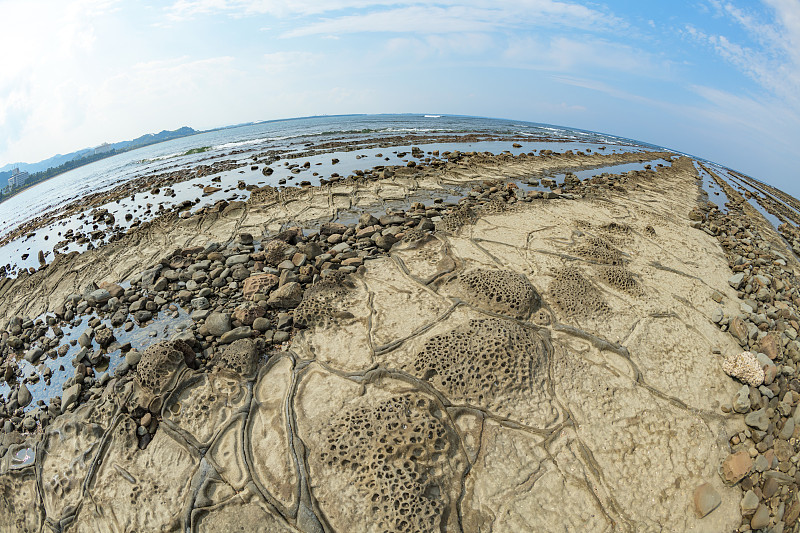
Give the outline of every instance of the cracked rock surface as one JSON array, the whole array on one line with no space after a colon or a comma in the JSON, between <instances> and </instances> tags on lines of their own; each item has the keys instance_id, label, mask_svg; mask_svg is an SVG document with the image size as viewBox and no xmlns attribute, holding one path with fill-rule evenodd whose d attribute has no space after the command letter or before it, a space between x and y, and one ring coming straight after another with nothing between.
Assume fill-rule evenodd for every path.
<instances>
[{"instance_id":1,"label":"cracked rock surface","mask_svg":"<svg viewBox=\"0 0 800 533\"><path fill-rule=\"evenodd\" d=\"M741 525L741 488L725 484L717 470L730 452L728 436L745 429L741 415L720 410L742 388L722 371L722 354L738 350L739 343L707 318L721 305L732 314L736 295L725 255L713 235L691 228L689 209L698 199L697 173L684 157L648 177L628 180L625 192L609 189L576 197L506 203L456 213L433 233L406 236L381 256L363 262L353 274L325 278L308 288L291 314L302 327L280 351L268 353L251 339L233 341L206 369L187 366L191 350L180 340L147 348L135 373L109 380L103 392L54 419L37 440L32 437L11 446L0 464L0 529L22 531L632 531L734 531ZM369 210L451 182L463 184L521 170L525 162L497 159L414 180L398 177L366 186L313 188L289 197L253 199L237 211L148 226L136 236L145 256L170 244L195 245L210 237L222 241L239 233L279 229L283 222L322 219L345 209ZM43 307L83 274L50 267L43 299L7 302L5 306ZM144 267L126 247L93 251L110 261L97 268L133 271ZM143 449L132 413L145 407L159 426ZM721 502L701 519L695 511L695 490L701 486ZM729 296L723 305L711 299L714 292ZM33 461L19 460L25 449L33 450Z\"/></svg>"}]
</instances>

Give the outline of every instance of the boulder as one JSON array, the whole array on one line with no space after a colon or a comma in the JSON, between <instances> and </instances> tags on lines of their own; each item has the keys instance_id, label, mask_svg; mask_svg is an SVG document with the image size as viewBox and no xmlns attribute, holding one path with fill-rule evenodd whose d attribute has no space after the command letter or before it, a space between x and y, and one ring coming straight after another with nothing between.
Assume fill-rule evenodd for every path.
<instances>
[{"instance_id":1,"label":"boulder","mask_svg":"<svg viewBox=\"0 0 800 533\"><path fill-rule=\"evenodd\" d=\"M244 281L243 292L243 297L247 300L253 300L257 294L265 294L278 285L279 281L278 277L272 274L266 273L248 276Z\"/></svg>"},{"instance_id":2,"label":"boulder","mask_svg":"<svg viewBox=\"0 0 800 533\"><path fill-rule=\"evenodd\" d=\"M231 317L226 313L213 312L206 319L205 325L210 335L217 337L221 336L228 332L232 329Z\"/></svg>"},{"instance_id":3,"label":"boulder","mask_svg":"<svg viewBox=\"0 0 800 533\"><path fill-rule=\"evenodd\" d=\"M296 307L302 299L303 295L303 291L300 284L296 282L289 282L272 292L268 301L269 305L274 308L283 308Z\"/></svg>"}]
</instances>

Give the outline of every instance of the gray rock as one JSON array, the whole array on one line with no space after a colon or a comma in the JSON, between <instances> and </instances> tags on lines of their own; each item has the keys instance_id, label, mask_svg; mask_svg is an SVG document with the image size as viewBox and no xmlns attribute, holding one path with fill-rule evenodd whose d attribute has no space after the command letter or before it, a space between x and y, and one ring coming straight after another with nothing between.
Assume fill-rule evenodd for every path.
<instances>
[{"instance_id":1,"label":"gray rock","mask_svg":"<svg viewBox=\"0 0 800 533\"><path fill-rule=\"evenodd\" d=\"M379 220L369 213L363 213L359 219L359 226L363 228L367 227L372 226L379 223Z\"/></svg>"},{"instance_id":2,"label":"gray rock","mask_svg":"<svg viewBox=\"0 0 800 533\"><path fill-rule=\"evenodd\" d=\"M210 335L216 336L217 338L232 330L231 322L231 318L228 314L215 312L209 315L206 319L205 325Z\"/></svg>"},{"instance_id":3,"label":"gray rock","mask_svg":"<svg viewBox=\"0 0 800 533\"><path fill-rule=\"evenodd\" d=\"M97 289L89 294L86 299L89 304L94 305L100 304L104 304L110 300L112 296L108 290L104 289Z\"/></svg>"},{"instance_id":4,"label":"gray rock","mask_svg":"<svg viewBox=\"0 0 800 533\"><path fill-rule=\"evenodd\" d=\"M754 461L754 467L757 472L763 472L769 469L769 463L765 456L761 454L759 454Z\"/></svg>"},{"instance_id":5,"label":"gray rock","mask_svg":"<svg viewBox=\"0 0 800 533\"><path fill-rule=\"evenodd\" d=\"M254 320L253 325L252 324L253 329L263 333L270 329L270 323L268 319L263 317L259 317Z\"/></svg>"},{"instance_id":6,"label":"gray rock","mask_svg":"<svg viewBox=\"0 0 800 533\"><path fill-rule=\"evenodd\" d=\"M88 348L92 346L92 342L90 336L85 332L80 335L78 342L80 346Z\"/></svg>"},{"instance_id":7,"label":"gray rock","mask_svg":"<svg viewBox=\"0 0 800 533\"><path fill-rule=\"evenodd\" d=\"M301 302L303 295L303 291L301 285L296 282L289 282L282 286L272 292L268 301L268 305L275 308L282 308L295 307Z\"/></svg>"},{"instance_id":8,"label":"gray rock","mask_svg":"<svg viewBox=\"0 0 800 533\"><path fill-rule=\"evenodd\" d=\"M155 283L153 287L153 290L157 292L163 291L168 287L169 281L166 277L160 277Z\"/></svg>"},{"instance_id":9,"label":"gray rock","mask_svg":"<svg viewBox=\"0 0 800 533\"><path fill-rule=\"evenodd\" d=\"M17 397L17 400L21 407L26 407L32 400L31 394L24 383L20 384Z\"/></svg>"},{"instance_id":10,"label":"gray rock","mask_svg":"<svg viewBox=\"0 0 800 533\"><path fill-rule=\"evenodd\" d=\"M744 276L744 272L739 273L735 274L729 278L728 282L731 287L738 290L741 286L743 282Z\"/></svg>"},{"instance_id":11,"label":"gray rock","mask_svg":"<svg viewBox=\"0 0 800 533\"><path fill-rule=\"evenodd\" d=\"M147 321L151 319L153 315L150 311L145 310L141 310L134 313L134 317L137 323L142 323Z\"/></svg>"},{"instance_id":12,"label":"gray rock","mask_svg":"<svg viewBox=\"0 0 800 533\"><path fill-rule=\"evenodd\" d=\"M188 329L177 333L170 338L171 341L176 341L180 340L192 345L196 340L192 331Z\"/></svg>"},{"instance_id":13,"label":"gray rock","mask_svg":"<svg viewBox=\"0 0 800 533\"><path fill-rule=\"evenodd\" d=\"M163 268L163 265L159 264L153 268L142 272L141 277L141 283L144 288L148 289L152 289L156 280Z\"/></svg>"},{"instance_id":14,"label":"gray rock","mask_svg":"<svg viewBox=\"0 0 800 533\"><path fill-rule=\"evenodd\" d=\"M740 503L742 515L746 516L750 515L755 512L758 507L759 503L759 498L752 490L748 490L744 495Z\"/></svg>"},{"instance_id":15,"label":"gray rock","mask_svg":"<svg viewBox=\"0 0 800 533\"><path fill-rule=\"evenodd\" d=\"M63 414L69 407L76 402L80 393L81 389L80 384L75 384L65 390L62 397L61 410Z\"/></svg>"},{"instance_id":16,"label":"gray rock","mask_svg":"<svg viewBox=\"0 0 800 533\"><path fill-rule=\"evenodd\" d=\"M778 437L784 440L789 440L793 436L795 425L793 418L788 418L784 426L781 430Z\"/></svg>"},{"instance_id":17,"label":"gray rock","mask_svg":"<svg viewBox=\"0 0 800 533\"><path fill-rule=\"evenodd\" d=\"M708 483L704 483L695 489L694 498L695 507L698 517L702 518L706 516L716 509L721 503L721 495Z\"/></svg>"},{"instance_id":18,"label":"gray rock","mask_svg":"<svg viewBox=\"0 0 800 533\"><path fill-rule=\"evenodd\" d=\"M133 367L137 365L141 358L141 353L135 350L132 350L127 353L125 357L125 361L129 367Z\"/></svg>"},{"instance_id":19,"label":"gray rock","mask_svg":"<svg viewBox=\"0 0 800 533\"><path fill-rule=\"evenodd\" d=\"M289 340L290 336L289 332L283 331L276 331L274 334L272 343L279 344L285 342Z\"/></svg>"},{"instance_id":20,"label":"gray rock","mask_svg":"<svg viewBox=\"0 0 800 533\"><path fill-rule=\"evenodd\" d=\"M770 421L768 415L767 417L766 409L763 408L756 411L749 413L745 418L745 423L749 426L756 428L762 431L768 431Z\"/></svg>"},{"instance_id":21,"label":"gray rock","mask_svg":"<svg viewBox=\"0 0 800 533\"><path fill-rule=\"evenodd\" d=\"M191 305L193 309L200 310L208 309L210 306L208 299L204 297L199 297L191 300Z\"/></svg>"},{"instance_id":22,"label":"gray rock","mask_svg":"<svg viewBox=\"0 0 800 533\"><path fill-rule=\"evenodd\" d=\"M712 316L711 318L714 323L718 324L723 321L724 315L722 308L718 308L713 311Z\"/></svg>"},{"instance_id":23,"label":"gray rock","mask_svg":"<svg viewBox=\"0 0 800 533\"><path fill-rule=\"evenodd\" d=\"M36 364L41 357L43 353L42 349L39 347L33 347L25 353L24 359L32 364Z\"/></svg>"},{"instance_id":24,"label":"gray rock","mask_svg":"<svg viewBox=\"0 0 800 533\"><path fill-rule=\"evenodd\" d=\"M763 504L759 505L752 518L750 524L751 529L756 530L766 528L769 524L769 508Z\"/></svg>"},{"instance_id":25,"label":"gray rock","mask_svg":"<svg viewBox=\"0 0 800 533\"><path fill-rule=\"evenodd\" d=\"M204 309L202 310L196 310L191 313L191 318L195 321L204 320L212 314L212 310L208 309Z\"/></svg>"},{"instance_id":26,"label":"gray rock","mask_svg":"<svg viewBox=\"0 0 800 533\"><path fill-rule=\"evenodd\" d=\"M240 339L249 338L252 333L252 329L248 326L241 326L243 327L236 328L227 332L221 336L219 342L222 344L228 344Z\"/></svg>"},{"instance_id":27,"label":"gray rock","mask_svg":"<svg viewBox=\"0 0 800 533\"><path fill-rule=\"evenodd\" d=\"M383 250L386 251L390 250L393 245L397 242L396 238L390 235L381 235L375 238L375 244Z\"/></svg>"},{"instance_id":28,"label":"gray rock","mask_svg":"<svg viewBox=\"0 0 800 533\"><path fill-rule=\"evenodd\" d=\"M737 392L734 396L732 404L734 411L741 414L747 413L751 407L749 386L743 385Z\"/></svg>"},{"instance_id":29,"label":"gray rock","mask_svg":"<svg viewBox=\"0 0 800 533\"><path fill-rule=\"evenodd\" d=\"M235 265L244 264L248 262L250 258L249 254L241 254L237 255L234 255L226 259L225 266L231 266Z\"/></svg>"}]
</instances>

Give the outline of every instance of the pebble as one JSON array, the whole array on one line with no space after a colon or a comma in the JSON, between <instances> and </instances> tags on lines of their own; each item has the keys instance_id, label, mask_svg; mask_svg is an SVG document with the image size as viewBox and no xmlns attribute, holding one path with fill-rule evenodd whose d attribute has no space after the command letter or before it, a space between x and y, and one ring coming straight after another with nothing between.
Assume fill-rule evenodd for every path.
<instances>
[{"instance_id":1,"label":"pebble","mask_svg":"<svg viewBox=\"0 0 800 533\"><path fill-rule=\"evenodd\" d=\"M61 405L61 412L64 413L72 404L76 402L79 396L81 389L80 384L75 384L65 390L63 394Z\"/></svg>"},{"instance_id":2,"label":"pebble","mask_svg":"<svg viewBox=\"0 0 800 533\"><path fill-rule=\"evenodd\" d=\"M745 418L745 422L749 427L754 427L762 431L766 431L769 427L770 420L766 413L766 410L762 408L756 411L749 413Z\"/></svg>"},{"instance_id":3,"label":"pebble","mask_svg":"<svg viewBox=\"0 0 800 533\"><path fill-rule=\"evenodd\" d=\"M763 504L760 504L754 514L750 522L750 527L754 530L763 529L769 525L769 511L768 507Z\"/></svg>"},{"instance_id":4,"label":"pebble","mask_svg":"<svg viewBox=\"0 0 800 533\"><path fill-rule=\"evenodd\" d=\"M715 510L721 503L721 495L708 483L703 483L694 490L694 499L695 509L699 518L703 518Z\"/></svg>"},{"instance_id":5,"label":"pebble","mask_svg":"<svg viewBox=\"0 0 800 533\"><path fill-rule=\"evenodd\" d=\"M218 341L222 344L228 344L240 339L249 338L252 333L252 329L248 326L243 326L231 330L222 335Z\"/></svg>"},{"instance_id":6,"label":"pebble","mask_svg":"<svg viewBox=\"0 0 800 533\"><path fill-rule=\"evenodd\" d=\"M744 495L740 503L741 512L743 516L748 516L755 512L758 507L759 503L759 499L753 490L748 490Z\"/></svg>"},{"instance_id":7,"label":"pebble","mask_svg":"<svg viewBox=\"0 0 800 533\"><path fill-rule=\"evenodd\" d=\"M25 407L31 403L32 399L31 394L24 383L20 384L17 397L17 400L20 406Z\"/></svg>"},{"instance_id":8,"label":"pebble","mask_svg":"<svg viewBox=\"0 0 800 533\"><path fill-rule=\"evenodd\" d=\"M217 337L220 337L232 330L230 314L225 313L213 312L206 318L205 325L210 335Z\"/></svg>"},{"instance_id":9,"label":"pebble","mask_svg":"<svg viewBox=\"0 0 800 533\"><path fill-rule=\"evenodd\" d=\"M751 405L750 398L750 390L748 385L743 385L737 392L734 396L732 404L734 411L741 414L747 413L750 409Z\"/></svg>"},{"instance_id":10,"label":"pebble","mask_svg":"<svg viewBox=\"0 0 800 533\"><path fill-rule=\"evenodd\" d=\"M732 484L739 481L751 471L753 464L750 455L745 451L741 451L730 455L723 461L722 468L722 476L725 481Z\"/></svg>"}]
</instances>

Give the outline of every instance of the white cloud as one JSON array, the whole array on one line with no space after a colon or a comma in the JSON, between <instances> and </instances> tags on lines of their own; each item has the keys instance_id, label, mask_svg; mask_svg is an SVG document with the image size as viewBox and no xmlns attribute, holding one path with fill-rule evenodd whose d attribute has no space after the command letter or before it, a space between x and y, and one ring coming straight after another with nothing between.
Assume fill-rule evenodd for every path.
<instances>
[{"instance_id":1,"label":"white cloud","mask_svg":"<svg viewBox=\"0 0 800 533\"><path fill-rule=\"evenodd\" d=\"M719 13L740 26L749 36L751 43L742 44L725 35L709 34L692 27L687 27L687 34L710 45L725 60L766 89L794 108L800 111L800 3L795 0L762 0L770 9L772 17L767 20L730 2L711 0L711 4Z\"/></svg>"},{"instance_id":2,"label":"white cloud","mask_svg":"<svg viewBox=\"0 0 800 533\"><path fill-rule=\"evenodd\" d=\"M593 28L620 28L625 26L624 21L600 9L594 9L580 3L551 0L441 0L434 2L422 0L301 0L294 1L275 0L177 0L165 10L171 20L186 20L198 15L225 13L234 16L269 15L277 17L301 17L326 15L325 19L300 26L286 35L297 36L374 31L444 33L455 31L481 31L491 28L514 26L555 24L570 27ZM426 14L434 19L425 18ZM353 10L362 11L354 14Z\"/></svg>"},{"instance_id":3,"label":"white cloud","mask_svg":"<svg viewBox=\"0 0 800 533\"><path fill-rule=\"evenodd\" d=\"M547 39L530 36L516 39L512 39L504 53L505 60L518 67L561 72L611 71L628 72L644 75L662 77L670 65L648 53L629 45L583 35L578 38L557 36Z\"/></svg>"},{"instance_id":4,"label":"white cloud","mask_svg":"<svg viewBox=\"0 0 800 533\"><path fill-rule=\"evenodd\" d=\"M306 68L311 67L317 64L322 60L323 56L319 54L303 51L285 51L270 53L264 55L264 67L267 72L273 74L281 73L289 71L301 71Z\"/></svg>"}]
</instances>

